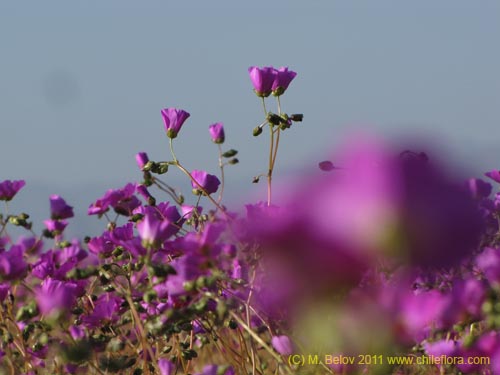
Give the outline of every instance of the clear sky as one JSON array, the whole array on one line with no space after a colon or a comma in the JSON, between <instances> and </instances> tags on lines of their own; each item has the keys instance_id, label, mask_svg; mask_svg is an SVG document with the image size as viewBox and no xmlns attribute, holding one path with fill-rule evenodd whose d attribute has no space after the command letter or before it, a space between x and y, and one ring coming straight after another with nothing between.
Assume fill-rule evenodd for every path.
<instances>
[{"instance_id":1,"label":"clear sky","mask_svg":"<svg viewBox=\"0 0 500 375\"><path fill-rule=\"evenodd\" d=\"M284 111L304 113L304 122L287 132L281 145L277 171L323 160L348 128L362 126L388 136L417 129L426 130L475 174L500 167L500 0L337 0L177 1L88 0L84 1L0 1L0 179L26 179L28 184L22 199L63 192L81 212L105 190L141 178L133 159L137 151L147 151L153 160L168 159L168 144L159 110L166 107L181 107L192 114L175 143L179 158L191 169L205 169L216 173L217 155L206 130L211 123L222 121L226 126L227 146L240 150L240 164L229 171L229 187L239 188L264 170L268 139L252 137L251 131L263 119L260 104L252 91L246 68L252 65L288 66L299 74L283 98Z\"/></svg>"}]
</instances>

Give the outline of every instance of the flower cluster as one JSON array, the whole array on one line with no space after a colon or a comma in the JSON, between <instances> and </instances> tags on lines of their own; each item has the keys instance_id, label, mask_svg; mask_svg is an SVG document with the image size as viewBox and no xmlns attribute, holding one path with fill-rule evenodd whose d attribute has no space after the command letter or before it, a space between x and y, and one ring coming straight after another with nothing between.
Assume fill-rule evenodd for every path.
<instances>
[{"instance_id":1,"label":"flower cluster","mask_svg":"<svg viewBox=\"0 0 500 375\"><path fill-rule=\"evenodd\" d=\"M102 232L82 239L66 239L66 229L74 215L73 208L59 195L51 195L42 235L36 234L27 213L16 214L13 200L26 181L0 181L0 197L6 207L0 216L0 373L29 375L53 373L78 374L187 374L206 375L322 373L331 374L500 374L500 192L491 183L500 183L499 170L486 173L491 182L476 178L466 180L423 152L395 150L374 138L357 136L316 169L276 193L282 198L279 207L271 203L272 179L281 132L304 117L282 112L280 98L297 74L287 68L251 67L249 71L254 90L264 103L265 119L254 134L268 124L271 143L270 156L265 175L268 183L268 201L246 204L243 211L231 211L222 205L225 167L239 163L234 149L222 150L226 137L223 123L210 124L208 134L218 150L218 175L185 167L174 152L174 141L190 113L170 107L161 111L172 157L162 161L153 161L145 151L135 155L142 180L108 191L89 206L88 212L106 223ZM459 362L413 365L325 363L305 369L289 359L313 354L344 355L444 356L462 358ZM176 170L186 176L193 190L191 205L180 191L159 178ZM276 97L277 113L268 112L264 101L271 93ZM12 225L21 228L26 234L15 239L9 232ZM489 361L473 362L466 358L483 358Z\"/></svg>"}]
</instances>

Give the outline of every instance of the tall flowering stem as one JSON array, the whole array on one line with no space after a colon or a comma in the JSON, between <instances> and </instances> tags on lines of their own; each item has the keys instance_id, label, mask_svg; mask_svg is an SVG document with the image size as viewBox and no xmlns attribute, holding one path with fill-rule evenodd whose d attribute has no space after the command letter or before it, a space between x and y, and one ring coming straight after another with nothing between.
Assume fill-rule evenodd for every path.
<instances>
[{"instance_id":1,"label":"tall flowering stem","mask_svg":"<svg viewBox=\"0 0 500 375\"><path fill-rule=\"evenodd\" d=\"M253 66L249 68L250 78L254 87L254 91L257 96L261 98L266 121L254 129L253 133L255 137L262 133L262 127L267 124L269 125L270 135L270 142L268 166L266 175L267 179L267 205L270 206L272 201L272 177L275 165L280 139L281 131L286 129L291 126L292 121L302 121L302 115L291 115L291 117L281 111L280 96L284 94L289 85L296 75L294 71L289 71L287 67L282 67L278 69L271 67L265 67L261 68ZM267 111L265 100L270 94L277 98L278 114L274 114ZM254 177L254 182L258 182L258 177Z\"/></svg>"},{"instance_id":2,"label":"tall flowering stem","mask_svg":"<svg viewBox=\"0 0 500 375\"><path fill-rule=\"evenodd\" d=\"M170 148L173 159L172 164L179 168L182 172L188 176L192 183L205 195L226 218L229 218L225 212L224 208L214 199L210 195L206 190L192 175L179 161L176 156L173 147L172 137L169 141Z\"/></svg>"}]
</instances>

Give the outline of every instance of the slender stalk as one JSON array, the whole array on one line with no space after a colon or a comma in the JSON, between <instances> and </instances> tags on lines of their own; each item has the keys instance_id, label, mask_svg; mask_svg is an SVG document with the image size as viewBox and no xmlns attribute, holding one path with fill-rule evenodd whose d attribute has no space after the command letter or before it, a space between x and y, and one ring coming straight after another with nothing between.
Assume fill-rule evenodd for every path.
<instances>
[{"instance_id":1,"label":"slender stalk","mask_svg":"<svg viewBox=\"0 0 500 375\"><path fill-rule=\"evenodd\" d=\"M230 314L247 332L251 336L279 363L283 362L282 358L277 354L275 353L273 349L252 330L237 314L230 310Z\"/></svg>"},{"instance_id":2,"label":"slender stalk","mask_svg":"<svg viewBox=\"0 0 500 375\"><path fill-rule=\"evenodd\" d=\"M246 307L246 320L247 324L249 327L251 326L250 321L250 309L249 307L250 305L253 292L253 284L255 280L256 272L254 267L252 277L250 283L250 287L248 297L245 305ZM250 349L251 353L252 369L252 375L254 375L256 370L255 351L255 347L254 342L250 336Z\"/></svg>"},{"instance_id":3,"label":"slender stalk","mask_svg":"<svg viewBox=\"0 0 500 375\"><path fill-rule=\"evenodd\" d=\"M268 189L267 196L267 205L269 206L271 205L272 193L272 175L273 171L274 139L274 133L272 124L269 124L270 134L270 140L269 161L267 177L267 185Z\"/></svg>"},{"instance_id":4,"label":"slender stalk","mask_svg":"<svg viewBox=\"0 0 500 375\"><path fill-rule=\"evenodd\" d=\"M195 180L187 169L180 163L176 157L174 152L172 138L170 138L169 141L170 149L173 159L173 164L177 166L183 173L187 175L190 179L205 196L214 204L219 211L221 211L226 218L229 218L222 206L210 196L204 188L199 184L197 180Z\"/></svg>"},{"instance_id":5,"label":"slender stalk","mask_svg":"<svg viewBox=\"0 0 500 375\"><path fill-rule=\"evenodd\" d=\"M220 204L221 201L223 196L224 188L225 184L224 167L223 159L222 154L222 149L220 144L218 144L219 153L219 157L218 161L219 163L219 167L221 171L221 185L217 202L218 203Z\"/></svg>"}]
</instances>

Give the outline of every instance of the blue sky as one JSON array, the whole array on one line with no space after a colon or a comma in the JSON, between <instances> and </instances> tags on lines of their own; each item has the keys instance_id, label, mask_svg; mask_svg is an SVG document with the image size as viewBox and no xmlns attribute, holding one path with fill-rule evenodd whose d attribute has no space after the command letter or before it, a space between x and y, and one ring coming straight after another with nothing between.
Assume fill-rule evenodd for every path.
<instances>
[{"instance_id":1,"label":"blue sky","mask_svg":"<svg viewBox=\"0 0 500 375\"><path fill-rule=\"evenodd\" d=\"M268 139L251 137L252 130L262 119L262 109L250 86L247 69L250 65L288 66L299 73L283 100L284 111L304 113L304 122L288 132L281 145L277 172L311 165L326 158L348 129L362 126L385 136L425 130L474 175L500 166L499 138L500 134L500 51L497 46L500 29L500 2L494 0L344 1L305 1L286 0L241 2L229 1L134 1L120 0L73 2L63 1L23 2L0 1L0 179L27 179L28 185L22 199L63 192L83 214L89 202L111 187L117 188L141 178L133 159L137 151L147 151L153 160L168 159L168 145L160 114L161 107L180 107L192 114L176 141L177 156L191 169L205 169L216 173L217 155L207 131L209 125L222 120L226 128L227 146L240 150L240 165L230 168L227 187L257 194L250 178L264 170ZM171 182L181 184L179 175L172 175Z\"/></svg>"}]
</instances>

